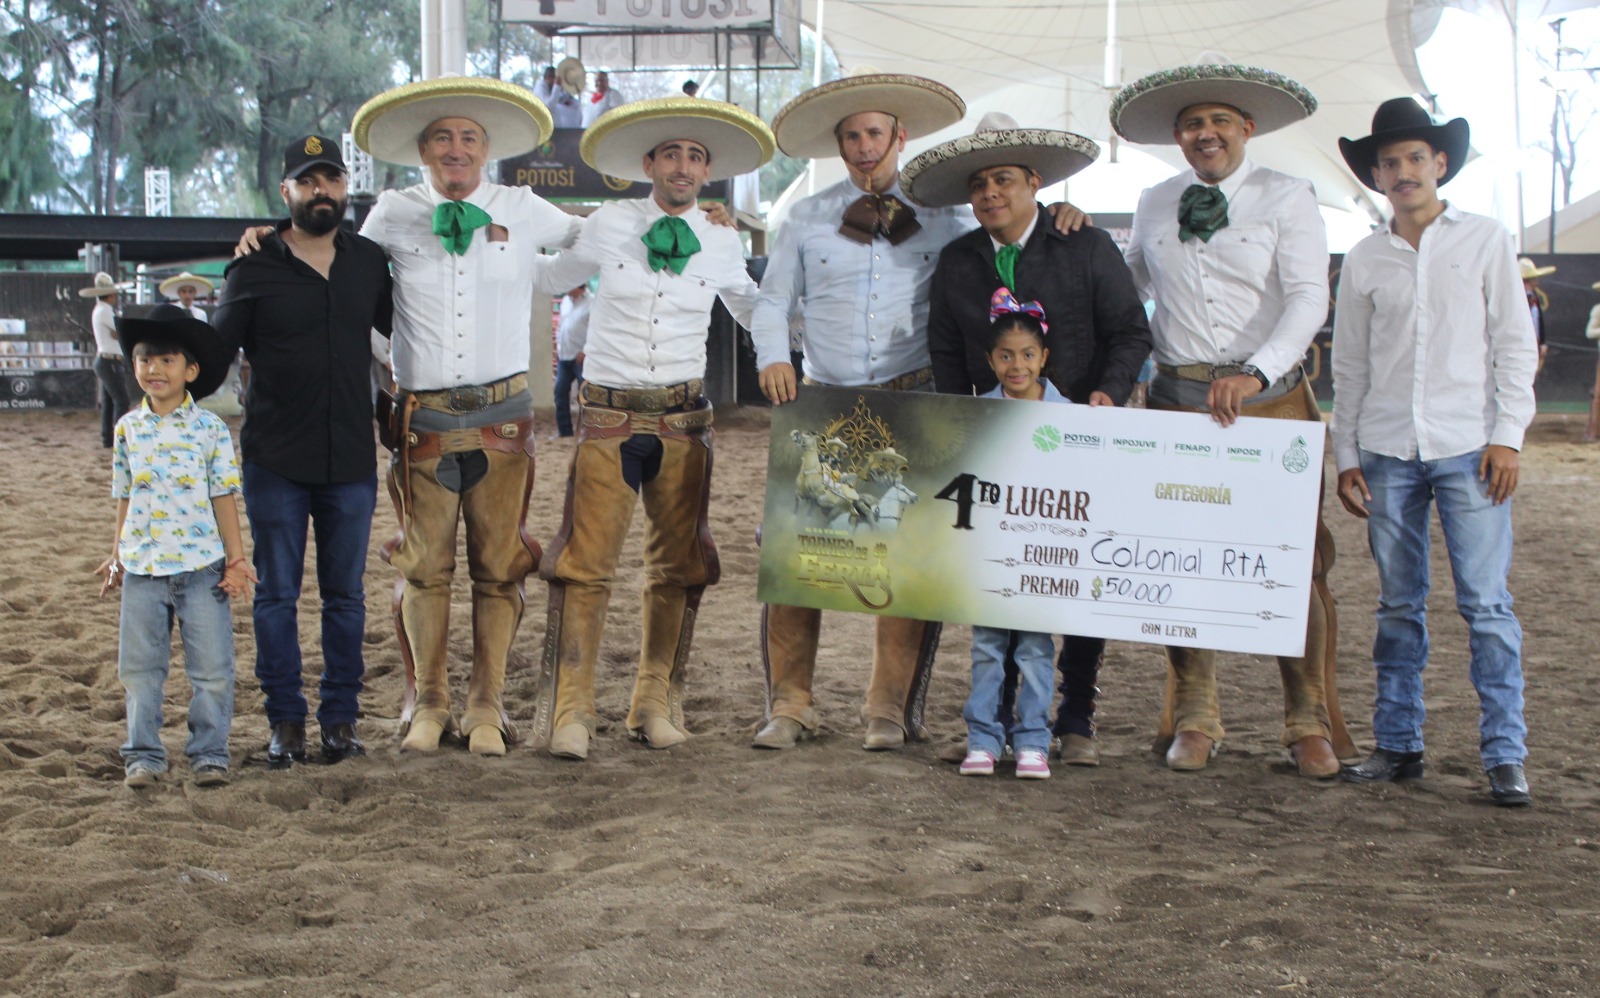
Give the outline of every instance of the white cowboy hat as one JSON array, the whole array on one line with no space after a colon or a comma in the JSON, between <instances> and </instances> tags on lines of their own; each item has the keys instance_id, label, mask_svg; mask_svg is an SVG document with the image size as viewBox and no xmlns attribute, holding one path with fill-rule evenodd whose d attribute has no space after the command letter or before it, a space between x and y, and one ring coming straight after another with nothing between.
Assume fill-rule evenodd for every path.
<instances>
[{"instance_id":1,"label":"white cowboy hat","mask_svg":"<svg viewBox=\"0 0 1600 998\"><path fill-rule=\"evenodd\" d=\"M1255 67L1205 63L1153 73L1121 89L1111 103L1110 120L1114 131L1131 142L1176 145L1173 133L1177 117L1185 108L1200 104L1224 104L1238 109L1255 121L1255 135L1267 133L1311 116L1317 108L1317 100L1304 86L1278 73Z\"/></svg>"},{"instance_id":2,"label":"white cowboy hat","mask_svg":"<svg viewBox=\"0 0 1600 998\"><path fill-rule=\"evenodd\" d=\"M178 290L185 286L193 286L197 292L211 293L214 289L214 284L206 278L185 271L175 276L167 278L158 285L158 291L164 296L171 298L177 297Z\"/></svg>"},{"instance_id":3,"label":"white cowboy hat","mask_svg":"<svg viewBox=\"0 0 1600 998\"><path fill-rule=\"evenodd\" d=\"M421 165L417 139L428 125L445 117L465 117L485 129L495 158L506 158L531 152L548 140L554 128L549 110L530 90L504 81L477 77L445 76L434 79L414 82L391 89L368 100L355 114L351 127L357 145L377 159L405 165Z\"/></svg>"},{"instance_id":4,"label":"white cowboy hat","mask_svg":"<svg viewBox=\"0 0 1600 998\"><path fill-rule=\"evenodd\" d=\"M90 287L78 289L78 296L86 298L98 298L129 289L133 286L131 282L116 282L109 273L100 272L94 275L94 284Z\"/></svg>"},{"instance_id":5,"label":"white cowboy hat","mask_svg":"<svg viewBox=\"0 0 1600 998\"><path fill-rule=\"evenodd\" d=\"M1542 277L1555 272L1558 268L1554 265L1539 267L1534 261L1527 257L1518 257L1518 263L1521 279L1526 280Z\"/></svg>"},{"instance_id":6,"label":"white cowboy hat","mask_svg":"<svg viewBox=\"0 0 1600 998\"><path fill-rule=\"evenodd\" d=\"M1093 164L1099 154L1099 145L1085 137L1068 131L1020 128L1011 116L991 111L980 120L973 134L944 143L919 154L901 169L901 185L910 200L927 207L941 207L969 203L968 180L977 171L996 166L1013 165L1030 169L1042 176L1042 187L1057 183Z\"/></svg>"},{"instance_id":7,"label":"white cowboy hat","mask_svg":"<svg viewBox=\"0 0 1600 998\"><path fill-rule=\"evenodd\" d=\"M645 155L663 143L676 139L691 140L704 146L710 154L710 179L715 180L752 172L768 161L776 150L773 135L759 117L730 103L678 96L632 102L605 112L585 131L579 147L583 161L601 173L616 178L648 182L641 165Z\"/></svg>"},{"instance_id":8,"label":"white cowboy hat","mask_svg":"<svg viewBox=\"0 0 1600 998\"><path fill-rule=\"evenodd\" d=\"M587 71L582 61L574 57L567 57L555 66L557 80L561 88L574 97L581 96L587 85Z\"/></svg>"},{"instance_id":9,"label":"white cowboy hat","mask_svg":"<svg viewBox=\"0 0 1600 998\"><path fill-rule=\"evenodd\" d=\"M909 139L921 137L957 123L966 113L965 103L953 90L926 78L900 74L865 74L825 83L794 98L777 113L771 126L779 149L796 158L829 158L839 154L834 130L841 120L858 113L877 112L892 115L907 131Z\"/></svg>"}]
</instances>

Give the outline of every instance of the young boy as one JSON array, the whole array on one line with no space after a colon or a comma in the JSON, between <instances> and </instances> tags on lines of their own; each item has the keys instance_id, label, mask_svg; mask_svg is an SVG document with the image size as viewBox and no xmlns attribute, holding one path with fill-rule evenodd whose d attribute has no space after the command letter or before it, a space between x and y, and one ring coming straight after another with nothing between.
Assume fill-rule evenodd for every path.
<instances>
[{"instance_id":1,"label":"young boy","mask_svg":"<svg viewBox=\"0 0 1600 998\"><path fill-rule=\"evenodd\" d=\"M229 350L209 326L175 305L161 305L145 319L120 318L117 333L147 399L117 422L114 435L112 496L117 500L114 551L96 573L105 576L101 597L113 588L122 587L118 665L126 696L128 739L120 750L125 763L125 785L136 790L153 785L168 766L161 738L163 686L169 669L172 618L178 619L192 694L188 716L189 738L186 749L197 786L216 786L228 783L228 737L233 713L234 653L229 597L243 595L256 579L244 556L235 495L240 489L240 476L229 431L224 421L193 403L216 389L229 372Z\"/></svg>"},{"instance_id":2,"label":"young boy","mask_svg":"<svg viewBox=\"0 0 1600 998\"><path fill-rule=\"evenodd\" d=\"M1335 324L1333 441L1339 470L1338 495L1347 512L1368 520L1369 542L1379 572L1380 594L1373 658L1377 677L1373 756L1340 772L1350 782L1394 781L1423 775L1423 672L1428 656L1426 605L1430 584L1428 507L1436 503L1455 581L1457 608L1469 625L1470 675L1480 699L1480 753L1493 801L1502 806L1528 805L1520 626L1506 585L1512 554L1511 497L1517 485L1519 450L1535 409L1532 387L1538 359L1509 232L1491 219L1467 213L1441 200L1437 191L1462 167L1468 148L1468 124L1461 118L1439 126L1411 97L1383 103L1373 118L1373 134L1357 141L1341 140L1341 152L1358 179L1385 195L1395 209L1393 223L1355 245L1344 260Z\"/></svg>"}]
</instances>

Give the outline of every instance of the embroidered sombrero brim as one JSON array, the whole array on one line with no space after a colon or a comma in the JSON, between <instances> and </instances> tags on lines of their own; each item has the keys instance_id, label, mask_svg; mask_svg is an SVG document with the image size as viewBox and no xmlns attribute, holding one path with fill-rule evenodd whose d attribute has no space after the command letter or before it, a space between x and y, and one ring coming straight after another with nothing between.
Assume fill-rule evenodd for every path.
<instances>
[{"instance_id":1,"label":"embroidered sombrero brim","mask_svg":"<svg viewBox=\"0 0 1600 998\"><path fill-rule=\"evenodd\" d=\"M234 353L220 334L206 322L195 318L185 309L175 304L166 303L157 306L144 317L121 316L115 321L120 347L131 365L134 360L134 352L139 343L149 341L175 344L188 350L198 364L199 374L188 390L195 400L206 398L217 390L228 376Z\"/></svg>"},{"instance_id":2,"label":"embroidered sombrero brim","mask_svg":"<svg viewBox=\"0 0 1600 998\"><path fill-rule=\"evenodd\" d=\"M1237 108L1255 120L1255 135L1263 134L1310 117L1317 108L1317 100L1304 86L1278 73L1256 67L1214 64L1181 67L1152 74L1121 89L1110 106L1110 122L1115 131L1130 142L1175 145L1174 125L1181 110L1199 104L1222 104Z\"/></svg>"},{"instance_id":3,"label":"embroidered sombrero brim","mask_svg":"<svg viewBox=\"0 0 1600 998\"><path fill-rule=\"evenodd\" d=\"M417 139L428 125L445 117L463 117L478 123L488 135L492 156L506 158L531 152L548 140L554 128L549 110L531 91L509 82L475 77L442 77L406 84L369 99L355 114L351 128L357 145L379 160L406 165L421 165Z\"/></svg>"},{"instance_id":4,"label":"embroidered sombrero brim","mask_svg":"<svg viewBox=\"0 0 1600 998\"><path fill-rule=\"evenodd\" d=\"M829 158L839 155L834 131L840 121L857 113L878 112L894 116L912 139L931 134L960 121L967 111L964 101L952 90L934 81L916 76L897 74L866 74L825 83L794 98L773 119L772 128L778 147L789 156L800 158Z\"/></svg>"},{"instance_id":5,"label":"embroidered sombrero brim","mask_svg":"<svg viewBox=\"0 0 1600 998\"><path fill-rule=\"evenodd\" d=\"M621 179L649 182L642 165L645 155L663 143L674 140L691 140L705 147L710 154L710 179L717 180L752 172L770 160L775 150L774 136L759 117L735 105L713 100L677 96L632 102L605 112L585 131L579 147L583 160L602 174Z\"/></svg>"},{"instance_id":6,"label":"embroidered sombrero brim","mask_svg":"<svg viewBox=\"0 0 1600 998\"><path fill-rule=\"evenodd\" d=\"M1001 129L979 132L938 145L918 155L901 169L901 185L908 197L918 204L929 207L941 207L969 203L969 179L975 172L995 166L1012 165L1025 167L1041 174L1043 187L1056 183L1092 165L1100 153L1098 144L1083 136L1066 131L1035 129Z\"/></svg>"},{"instance_id":7,"label":"embroidered sombrero brim","mask_svg":"<svg viewBox=\"0 0 1600 998\"><path fill-rule=\"evenodd\" d=\"M159 293L168 297L175 297L179 288L186 286L194 286L198 292L202 291L208 293L214 290L214 285L209 279L185 272L160 282L158 286Z\"/></svg>"}]
</instances>

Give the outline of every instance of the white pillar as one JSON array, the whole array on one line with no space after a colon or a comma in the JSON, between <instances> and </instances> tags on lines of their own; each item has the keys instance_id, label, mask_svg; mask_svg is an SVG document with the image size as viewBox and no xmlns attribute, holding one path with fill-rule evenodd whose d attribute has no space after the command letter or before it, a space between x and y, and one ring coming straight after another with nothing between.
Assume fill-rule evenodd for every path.
<instances>
[{"instance_id":1,"label":"white pillar","mask_svg":"<svg viewBox=\"0 0 1600 998\"><path fill-rule=\"evenodd\" d=\"M440 16L440 0L420 0L420 26L422 79L427 80L437 78L440 73L440 55L439 38Z\"/></svg>"},{"instance_id":2,"label":"white pillar","mask_svg":"<svg viewBox=\"0 0 1600 998\"><path fill-rule=\"evenodd\" d=\"M466 0L437 0L439 13L438 42L439 74L466 75L467 27Z\"/></svg>"}]
</instances>

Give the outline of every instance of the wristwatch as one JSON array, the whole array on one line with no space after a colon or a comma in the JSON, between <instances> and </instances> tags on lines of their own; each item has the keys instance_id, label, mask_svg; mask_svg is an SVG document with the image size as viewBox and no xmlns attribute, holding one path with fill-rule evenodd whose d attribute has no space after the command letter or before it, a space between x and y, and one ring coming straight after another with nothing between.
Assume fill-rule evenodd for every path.
<instances>
[{"instance_id":1,"label":"wristwatch","mask_svg":"<svg viewBox=\"0 0 1600 998\"><path fill-rule=\"evenodd\" d=\"M1260 383L1263 391L1271 386L1271 381L1260 368L1254 365L1248 364L1239 365L1239 373L1243 375L1248 375L1257 379Z\"/></svg>"}]
</instances>

